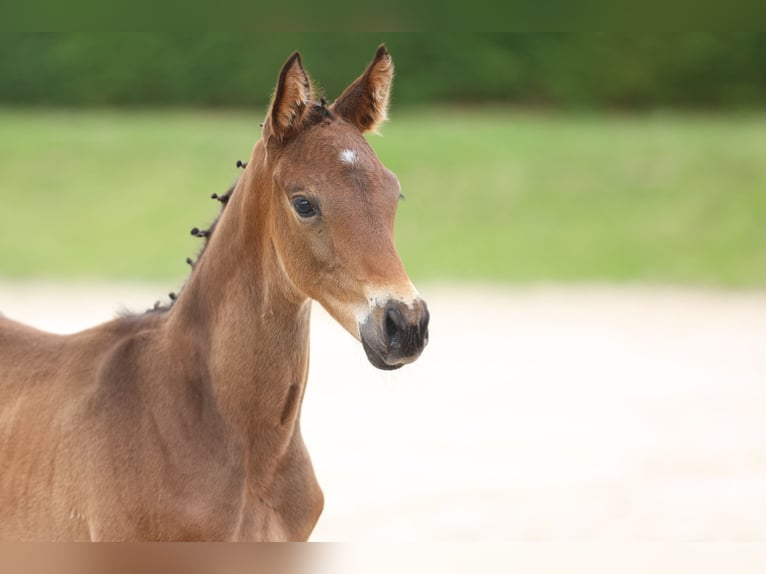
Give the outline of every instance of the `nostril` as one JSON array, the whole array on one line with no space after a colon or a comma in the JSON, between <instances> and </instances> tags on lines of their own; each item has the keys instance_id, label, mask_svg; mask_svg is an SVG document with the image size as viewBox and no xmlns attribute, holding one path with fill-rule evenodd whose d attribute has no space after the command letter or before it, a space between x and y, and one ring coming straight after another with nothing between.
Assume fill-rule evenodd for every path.
<instances>
[{"instance_id":1,"label":"nostril","mask_svg":"<svg viewBox=\"0 0 766 574\"><path fill-rule=\"evenodd\" d=\"M386 312L385 327L386 334L389 342L389 346L393 348L400 346L401 342L401 330L399 327L399 318L395 309L390 309Z\"/></svg>"}]
</instances>

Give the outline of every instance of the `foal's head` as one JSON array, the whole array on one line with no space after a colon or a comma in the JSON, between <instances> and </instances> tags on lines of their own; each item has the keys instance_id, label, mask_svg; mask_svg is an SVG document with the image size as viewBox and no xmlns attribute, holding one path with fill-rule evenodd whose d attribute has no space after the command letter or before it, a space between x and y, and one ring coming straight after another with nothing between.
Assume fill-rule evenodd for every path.
<instances>
[{"instance_id":1,"label":"foal's head","mask_svg":"<svg viewBox=\"0 0 766 574\"><path fill-rule=\"evenodd\" d=\"M340 324L361 342L371 363L380 369L394 369L413 361L419 356L428 340L429 312L407 275L394 245L393 229L400 188L397 177L379 161L362 134L376 129L385 119L393 75L393 63L382 45L365 71L331 106L313 100L311 83L297 52L290 57L281 70L277 87L263 129L266 172L271 176L273 237L275 250L289 280L298 291L320 302Z\"/></svg>"}]
</instances>

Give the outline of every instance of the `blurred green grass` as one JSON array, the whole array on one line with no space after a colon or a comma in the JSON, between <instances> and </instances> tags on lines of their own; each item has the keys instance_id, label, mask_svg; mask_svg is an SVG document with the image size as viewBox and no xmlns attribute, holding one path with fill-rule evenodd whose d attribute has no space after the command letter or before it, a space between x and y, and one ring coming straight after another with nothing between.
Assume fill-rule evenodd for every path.
<instances>
[{"instance_id":1,"label":"blurred green grass","mask_svg":"<svg viewBox=\"0 0 766 574\"><path fill-rule=\"evenodd\" d=\"M520 282L543 281L604 281L751 286L766 286L766 115L609 115L524 113L500 109L466 110L442 108L434 110L395 110L381 137L369 138L384 163L398 174L407 199L399 205L396 242L410 274L417 279ZM0 278L181 279L188 273L183 259L197 250L200 242L189 236L191 226L207 224L217 213L217 204L207 198L213 192L223 192L236 177L235 160L247 158L259 131L260 113L169 111L65 111L0 109Z\"/></svg>"}]
</instances>

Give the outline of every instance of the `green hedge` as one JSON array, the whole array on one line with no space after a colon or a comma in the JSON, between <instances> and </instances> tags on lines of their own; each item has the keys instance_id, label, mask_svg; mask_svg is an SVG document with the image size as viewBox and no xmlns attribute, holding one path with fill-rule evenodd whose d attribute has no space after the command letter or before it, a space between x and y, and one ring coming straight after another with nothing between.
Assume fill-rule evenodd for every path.
<instances>
[{"instance_id":1,"label":"green hedge","mask_svg":"<svg viewBox=\"0 0 766 574\"><path fill-rule=\"evenodd\" d=\"M361 71L379 42L386 42L397 64L396 103L451 102L499 102L564 107L713 107L762 106L766 101L766 35L754 33L700 34L413 34L404 33L336 34L273 34L232 32L228 33L61 33L7 34L0 36L0 105L121 106L174 105L201 107L249 107L266 102L282 63L292 50L301 49L306 65L332 98Z\"/></svg>"}]
</instances>

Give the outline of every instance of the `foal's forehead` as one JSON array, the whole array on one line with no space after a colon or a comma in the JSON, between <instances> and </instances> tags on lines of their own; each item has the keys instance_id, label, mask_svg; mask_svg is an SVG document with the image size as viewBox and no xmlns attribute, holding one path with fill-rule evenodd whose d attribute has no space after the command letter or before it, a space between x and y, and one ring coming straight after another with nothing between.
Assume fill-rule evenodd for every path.
<instances>
[{"instance_id":1,"label":"foal's forehead","mask_svg":"<svg viewBox=\"0 0 766 574\"><path fill-rule=\"evenodd\" d=\"M325 173L331 177L339 175L348 175L358 179L373 180L398 187L398 180L394 174L383 165L363 135L355 128L337 120L328 125L313 126L300 143L301 151L299 155L304 159L303 167L312 171L313 175L321 177Z\"/></svg>"},{"instance_id":2,"label":"foal's forehead","mask_svg":"<svg viewBox=\"0 0 766 574\"><path fill-rule=\"evenodd\" d=\"M323 148L323 161L331 161L343 167L371 169L380 165L379 161L374 152L362 134L355 128L348 126L344 121L336 121L325 130L319 130L318 144Z\"/></svg>"}]
</instances>

